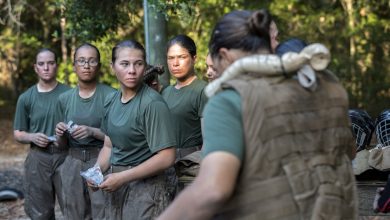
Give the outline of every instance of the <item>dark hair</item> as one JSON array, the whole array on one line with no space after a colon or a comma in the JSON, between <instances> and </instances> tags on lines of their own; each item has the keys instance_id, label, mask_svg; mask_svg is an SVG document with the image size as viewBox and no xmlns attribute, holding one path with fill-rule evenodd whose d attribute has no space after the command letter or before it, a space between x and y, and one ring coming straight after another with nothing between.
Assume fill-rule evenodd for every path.
<instances>
[{"instance_id":1,"label":"dark hair","mask_svg":"<svg viewBox=\"0 0 390 220\"><path fill-rule=\"evenodd\" d=\"M300 39L296 38L292 38L278 45L275 51L275 52L278 56L282 56L284 53L289 52L294 52L298 53L304 48L307 46L307 43L304 41Z\"/></svg>"},{"instance_id":2,"label":"dark hair","mask_svg":"<svg viewBox=\"0 0 390 220\"><path fill-rule=\"evenodd\" d=\"M209 44L209 50L212 57L217 57L220 48L235 49L241 49L248 52L255 52L262 48L271 52L270 37L269 31L272 17L266 9L262 9L255 11L240 10L233 11L223 16L221 20L216 25L212 33Z\"/></svg>"},{"instance_id":3,"label":"dark hair","mask_svg":"<svg viewBox=\"0 0 390 220\"><path fill-rule=\"evenodd\" d=\"M168 41L167 46L167 51L168 51L170 47L176 44L180 45L181 47L186 48L192 57L196 56L197 54L197 50L196 45L192 38L191 38L186 35L178 35Z\"/></svg>"},{"instance_id":4,"label":"dark hair","mask_svg":"<svg viewBox=\"0 0 390 220\"><path fill-rule=\"evenodd\" d=\"M45 52L49 52L53 54L54 56L55 61L57 64L57 56L55 52L51 49L47 48L41 48L41 50L40 48L36 54L36 58L35 62L37 62L37 58L39 54Z\"/></svg>"},{"instance_id":5,"label":"dark hair","mask_svg":"<svg viewBox=\"0 0 390 220\"><path fill-rule=\"evenodd\" d=\"M76 59L76 55L79 49L80 49L84 47L89 47L95 49L95 50L97 54L97 58L100 63L100 53L98 49L95 45L88 43L83 43L83 44L76 48L75 52L74 53L74 62Z\"/></svg>"},{"instance_id":6,"label":"dark hair","mask_svg":"<svg viewBox=\"0 0 390 220\"><path fill-rule=\"evenodd\" d=\"M120 48L124 48L124 47L136 49L141 50L143 54L143 58L146 63L146 52L143 46L138 42L134 40L124 40L115 45L116 46L112 48L112 63L114 63L116 59L117 54L117 50Z\"/></svg>"},{"instance_id":7,"label":"dark hair","mask_svg":"<svg viewBox=\"0 0 390 220\"><path fill-rule=\"evenodd\" d=\"M157 79L158 75L162 75L164 72L164 67L161 65L151 66L153 65L147 65L146 71L145 71L144 75L143 80L145 84L150 85L153 81Z\"/></svg>"}]
</instances>

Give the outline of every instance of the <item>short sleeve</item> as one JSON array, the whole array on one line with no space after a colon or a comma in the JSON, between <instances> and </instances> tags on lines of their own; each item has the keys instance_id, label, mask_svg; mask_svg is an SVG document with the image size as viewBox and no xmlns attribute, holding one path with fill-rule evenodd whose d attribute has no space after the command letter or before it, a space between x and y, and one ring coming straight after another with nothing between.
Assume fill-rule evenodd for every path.
<instances>
[{"instance_id":1,"label":"short sleeve","mask_svg":"<svg viewBox=\"0 0 390 220\"><path fill-rule=\"evenodd\" d=\"M14 119L14 130L25 131L29 132L29 112L27 100L25 96L25 94L22 94L18 100L17 102L15 114Z\"/></svg>"},{"instance_id":2,"label":"short sleeve","mask_svg":"<svg viewBox=\"0 0 390 220\"><path fill-rule=\"evenodd\" d=\"M204 125L203 130L204 143L202 153L204 157L213 152L220 151L224 151L232 154L242 161L244 153L244 138L241 109L241 99L239 94L233 90L225 90L210 99L205 107L203 122Z\"/></svg>"},{"instance_id":3,"label":"short sleeve","mask_svg":"<svg viewBox=\"0 0 390 220\"><path fill-rule=\"evenodd\" d=\"M199 99L200 100L199 103L198 113L198 117L203 118L203 114L204 108L208 100L208 99L204 92L204 88L200 94Z\"/></svg>"},{"instance_id":4,"label":"short sleeve","mask_svg":"<svg viewBox=\"0 0 390 220\"><path fill-rule=\"evenodd\" d=\"M114 92L113 92L107 95L104 101L104 103L103 108L104 108L103 112L104 112L103 116L101 120L101 124L100 130L105 134L107 134L108 116L109 111L111 106L115 100L116 96L117 98L118 91Z\"/></svg>"},{"instance_id":5,"label":"short sleeve","mask_svg":"<svg viewBox=\"0 0 390 220\"><path fill-rule=\"evenodd\" d=\"M168 107L165 102L161 101L154 101L147 106L146 112L144 116L144 128L146 139L148 143L150 150L154 153L163 149L176 146L176 136L175 128L173 124L172 117Z\"/></svg>"},{"instance_id":6,"label":"short sleeve","mask_svg":"<svg viewBox=\"0 0 390 220\"><path fill-rule=\"evenodd\" d=\"M55 112L55 124L59 123L60 122L64 122L65 119L64 112L65 111L63 101L64 103L64 98L65 98L63 94L62 93L59 97L57 103L56 101Z\"/></svg>"}]
</instances>

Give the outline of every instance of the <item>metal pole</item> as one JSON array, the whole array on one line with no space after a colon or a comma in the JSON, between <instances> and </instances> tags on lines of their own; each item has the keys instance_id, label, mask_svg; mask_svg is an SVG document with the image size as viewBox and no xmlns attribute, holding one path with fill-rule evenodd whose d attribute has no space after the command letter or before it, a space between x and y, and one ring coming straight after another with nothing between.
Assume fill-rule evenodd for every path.
<instances>
[{"instance_id":1,"label":"metal pole","mask_svg":"<svg viewBox=\"0 0 390 220\"><path fill-rule=\"evenodd\" d=\"M150 49L149 42L149 30L148 7L148 0L144 0L143 2L144 14L144 22L145 38L145 42L146 58L146 62L149 63L150 61L150 52L149 47Z\"/></svg>"},{"instance_id":2,"label":"metal pole","mask_svg":"<svg viewBox=\"0 0 390 220\"><path fill-rule=\"evenodd\" d=\"M152 65L160 64L165 66L165 73L159 77L159 80L164 86L169 85L170 75L167 67L166 58L166 52L167 32L166 28L167 24L165 17L162 13L158 11L150 4L149 0L144 0L144 17L145 39L145 47L147 58L147 62Z\"/></svg>"}]
</instances>

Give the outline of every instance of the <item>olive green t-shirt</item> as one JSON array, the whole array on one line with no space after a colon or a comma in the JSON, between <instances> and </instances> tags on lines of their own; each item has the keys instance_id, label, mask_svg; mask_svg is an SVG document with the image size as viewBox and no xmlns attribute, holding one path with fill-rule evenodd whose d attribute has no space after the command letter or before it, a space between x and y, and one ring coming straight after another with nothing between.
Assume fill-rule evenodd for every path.
<instances>
[{"instance_id":1,"label":"olive green t-shirt","mask_svg":"<svg viewBox=\"0 0 390 220\"><path fill-rule=\"evenodd\" d=\"M203 109L207 101L207 98L204 93L204 87L208 84L204 81L197 79L190 84L177 90L174 85L168 87L163 90L162 95L167 103L170 110L173 116L177 134L177 148L187 148L202 145L201 121Z\"/></svg>"},{"instance_id":2,"label":"olive green t-shirt","mask_svg":"<svg viewBox=\"0 0 390 220\"><path fill-rule=\"evenodd\" d=\"M112 87L98 83L95 92L91 97L84 99L79 96L79 88L77 87L70 90L66 92L59 97L59 102L57 107L57 111L59 116L59 120L66 124L70 121L72 121L78 125L84 125L96 128L100 128L101 126L102 119L104 115L104 102L107 96L115 91ZM67 134L69 147L103 147L103 141L97 139L93 137L89 137L82 139L75 139L68 135Z\"/></svg>"},{"instance_id":3,"label":"olive green t-shirt","mask_svg":"<svg viewBox=\"0 0 390 220\"><path fill-rule=\"evenodd\" d=\"M102 130L110 137L112 143L111 164L122 166L135 166L145 161L159 151L176 145L175 129L172 122L172 117L167 105L159 93L145 85L142 85L137 92L136 96L126 103L121 103L121 92L118 91L106 100L106 112L102 126Z\"/></svg>"},{"instance_id":4,"label":"olive green t-shirt","mask_svg":"<svg viewBox=\"0 0 390 220\"><path fill-rule=\"evenodd\" d=\"M41 132L48 136L54 135L56 123L55 124L56 105L60 94L70 89L71 88L59 82L56 87L52 91L46 92L38 92L37 85L32 86L19 97L17 103L14 121L14 130L24 131L31 133L36 133Z\"/></svg>"},{"instance_id":5,"label":"olive green t-shirt","mask_svg":"<svg viewBox=\"0 0 390 220\"><path fill-rule=\"evenodd\" d=\"M240 95L234 90L225 90L219 93L210 99L205 107L203 122L204 126L203 129L204 133L203 135L204 141L202 151L203 157L213 152L220 151L224 151L233 154L241 161L243 160L245 143L244 138L244 134L242 118L241 101Z\"/></svg>"}]
</instances>

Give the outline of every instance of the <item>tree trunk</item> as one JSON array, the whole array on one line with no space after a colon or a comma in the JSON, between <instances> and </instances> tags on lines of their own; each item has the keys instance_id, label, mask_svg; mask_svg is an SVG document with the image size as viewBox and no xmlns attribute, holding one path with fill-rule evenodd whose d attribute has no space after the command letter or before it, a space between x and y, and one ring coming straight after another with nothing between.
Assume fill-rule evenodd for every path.
<instances>
[{"instance_id":1,"label":"tree trunk","mask_svg":"<svg viewBox=\"0 0 390 220\"><path fill-rule=\"evenodd\" d=\"M359 84L359 77L357 76L356 65L356 42L355 38L352 34L350 37L349 44L349 73L351 77L352 86L351 89L352 94L356 97L357 97L358 102L359 102L361 95L360 89L361 87ZM355 23L356 24L354 13L353 0L342 0L341 2L343 7L346 12L348 21L348 28L351 33L356 27Z\"/></svg>"},{"instance_id":2,"label":"tree trunk","mask_svg":"<svg viewBox=\"0 0 390 220\"><path fill-rule=\"evenodd\" d=\"M66 66L68 63L68 52L67 48L66 29L66 18L64 14L64 11L65 9L63 5L61 5L61 17L60 21L61 35L61 49L62 57L62 61ZM65 78L65 84L69 84L69 73L67 70L67 68L65 68L65 74L64 72Z\"/></svg>"}]
</instances>

